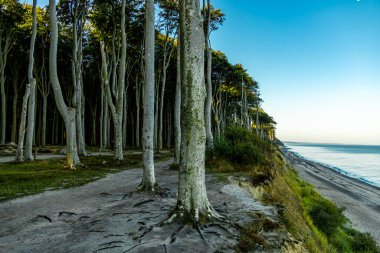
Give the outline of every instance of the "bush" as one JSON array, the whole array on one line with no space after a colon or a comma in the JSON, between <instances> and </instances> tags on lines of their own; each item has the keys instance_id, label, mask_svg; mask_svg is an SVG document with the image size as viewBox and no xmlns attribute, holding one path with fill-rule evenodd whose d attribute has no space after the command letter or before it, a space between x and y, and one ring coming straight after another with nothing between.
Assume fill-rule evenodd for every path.
<instances>
[{"instance_id":1,"label":"bush","mask_svg":"<svg viewBox=\"0 0 380 253\"><path fill-rule=\"evenodd\" d=\"M268 165L271 161L271 157L274 151L270 144L262 140L256 136L256 134L245 129L237 127L230 127L226 129L223 138L215 140L213 150L209 150L208 157L212 157L218 159L224 159L234 164L246 166L264 165Z\"/></svg>"},{"instance_id":2,"label":"bush","mask_svg":"<svg viewBox=\"0 0 380 253\"><path fill-rule=\"evenodd\" d=\"M318 229L324 233L328 236L330 236L335 232L336 232L338 228L344 225L347 221L343 213L344 209L336 207L333 203L327 200L321 200L314 205L313 205L309 213L313 221L314 225L316 225Z\"/></svg>"}]
</instances>

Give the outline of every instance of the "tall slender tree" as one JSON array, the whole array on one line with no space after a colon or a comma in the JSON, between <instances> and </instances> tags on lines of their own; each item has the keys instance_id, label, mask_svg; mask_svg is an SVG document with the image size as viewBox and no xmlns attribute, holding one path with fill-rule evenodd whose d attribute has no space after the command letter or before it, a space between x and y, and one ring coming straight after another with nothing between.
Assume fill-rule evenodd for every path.
<instances>
[{"instance_id":1,"label":"tall slender tree","mask_svg":"<svg viewBox=\"0 0 380 253\"><path fill-rule=\"evenodd\" d=\"M57 59L58 37L58 28L56 10L56 4L55 0L49 0L49 9L51 32L50 40L49 63L49 73L51 84L52 86L57 107L62 117L65 124L66 136L66 166L70 169L74 169L76 165L80 163L80 162L77 150L76 139L76 125L75 118L76 114L75 109L67 106L64 100L61 87L58 76L57 69Z\"/></svg>"},{"instance_id":2,"label":"tall slender tree","mask_svg":"<svg viewBox=\"0 0 380 253\"><path fill-rule=\"evenodd\" d=\"M145 19L146 19L145 28L145 78L143 104L144 113L143 120L143 165L144 163L143 172L143 177L141 185L141 189L147 191L155 191L156 185L154 169L154 99L155 73L154 69L155 53L155 35L154 20L155 16L154 5L154 0L145 0L145 12L146 10Z\"/></svg>"},{"instance_id":3,"label":"tall slender tree","mask_svg":"<svg viewBox=\"0 0 380 253\"><path fill-rule=\"evenodd\" d=\"M179 174L178 196L177 205L172 216L168 221L169 222L176 218L181 220L186 223L191 222L198 227L200 221L209 219L218 215L209 203L206 191L205 178L205 143L206 139L205 128L204 105L205 96L204 75L204 40L203 25L199 0L180 0L180 31L181 53L181 72L182 94L181 117L181 152Z\"/></svg>"},{"instance_id":4,"label":"tall slender tree","mask_svg":"<svg viewBox=\"0 0 380 253\"><path fill-rule=\"evenodd\" d=\"M28 113L27 128L25 144L25 159L29 161L33 160L33 139L35 135L35 113L36 107L35 109L36 91L36 82L33 77L34 63L34 53L35 45L37 30L37 16L36 12L37 4L37 0L33 0L32 14L33 18L32 25L32 35L30 43L29 57L28 72L28 80L30 84L30 93L28 105Z\"/></svg>"}]
</instances>

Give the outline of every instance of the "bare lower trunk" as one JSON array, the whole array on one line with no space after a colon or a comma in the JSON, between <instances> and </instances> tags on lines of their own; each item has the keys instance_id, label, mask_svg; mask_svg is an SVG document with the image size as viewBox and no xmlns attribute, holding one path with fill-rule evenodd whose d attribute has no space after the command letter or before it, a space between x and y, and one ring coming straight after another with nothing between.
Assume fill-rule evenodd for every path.
<instances>
[{"instance_id":1,"label":"bare lower trunk","mask_svg":"<svg viewBox=\"0 0 380 253\"><path fill-rule=\"evenodd\" d=\"M143 176L141 185L141 189L147 191L155 191L156 183L154 171L154 93L155 79L154 70L155 48L155 39L154 16L154 0L146 0L145 3L146 8L145 41L145 82L143 96L143 112L144 110L143 119Z\"/></svg>"},{"instance_id":2,"label":"bare lower trunk","mask_svg":"<svg viewBox=\"0 0 380 253\"><path fill-rule=\"evenodd\" d=\"M49 62L49 72L51 84L53 88L55 100L59 111L63 119L65 124L66 134L66 165L69 169L73 169L80 161L77 153L76 146L75 112L75 109L67 107L65 101L63 100L63 96L57 73L57 57L58 35L58 30L56 12L56 5L55 0L49 0L49 11L51 28Z\"/></svg>"},{"instance_id":3,"label":"bare lower trunk","mask_svg":"<svg viewBox=\"0 0 380 253\"><path fill-rule=\"evenodd\" d=\"M17 113L18 95L18 77L16 76L14 76L13 85L13 103L12 114L13 112L12 119L12 125L11 138L11 142L16 143L17 125Z\"/></svg>"},{"instance_id":4,"label":"bare lower trunk","mask_svg":"<svg viewBox=\"0 0 380 253\"><path fill-rule=\"evenodd\" d=\"M212 148L213 146L212 120L212 74L212 52L210 44L210 37L209 39L210 34L211 12L211 7L210 0L207 0L207 9L204 5L204 10L206 15L204 17L206 21L204 29L205 33L204 35L205 40L206 58L207 62L206 67L206 90L205 113L205 117L206 139L206 144L207 148Z\"/></svg>"},{"instance_id":5,"label":"bare lower trunk","mask_svg":"<svg viewBox=\"0 0 380 253\"><path fill-rule=\"evenodd\" d=\"M42 120L42 125L41 142L42 146L45 146L46 144L46 125L47 109L47 96L43 96L43 103Z\"/></svg>"},{"instance_id":6,"label":"bare lower trunk","mask_svg":"<svg viewBox=\"0 0 380 253\"><path fill-rule=\"evenodd\" d=\"M28 119L26 136L25 147L25 159L30 161L33 160L33 143L35 131L35 116L36 108L35 110L36 94L36 82L33 77L34 55L34 49L36 37L37 29L37 24L36 17L37 19L36 10L37 0L33 0L33 11L32 9L33 16L32 35L30 44L29 59L28 74L28 78L30 85L30 95L28 107Z\"/></svg>"},{"instance_id":7,"label":"bare lower trunk","mask_svg":"<svg viewBox=\"0 0 380 253\"><path fill-rule=\"evenodd\" d=\"M181 130L181 150L178 193L178 198L176 210L173 217L176 217L186 223L193 223L197 226L200 221L210 218L216 214L209 203L206 192L205 177L205 145L206 139L204 109L205 92L204 79L204 35L199 0L184 0L180 2L180 29L181 51L181 79L182 83Z\"/></svg>"},{"instance_id":8,"label":"bare lower trunk","mask_svg":"<svg viewBox=\"0 0 380 253\"><path fill-rule=\"evenodd\" d=\"M28 118L26 135L25 146L25 160L30 161L34 160L33 151L33 143L34 135L35 115L35 108L36 88L36 83L35 79L31 79L30 89L30 93L28 105Z\"/></svg>"},{"instance_id":9,"label":"bare lower trunk","mask_svg":"<svg viewBox=\"0 0 380 253\"><path fill-rule=\"evenodd\" d=\"M1 127L0 140L0 144L5 144L6 130L6 103L5 84L5 75L4 71L5 69L5 65L4 65L1 70L0 77L0 84L1 102ZM4 66L4 70L3 68Z\"/></svg>"},{"instance_id":10,"label":"bare lower trunk","mask_svg":"<svg viewBox=\"0 0 380 253\"><path fill-rule=\"evenodd\" d=\"M27 84L26 87L25 93L23 99L22 107L22 111L20 120L19 133L19 139L16 156L16 161L21 162L25 161L24 160L24 153L23 155L24 147L24 143L26 124L26 120L28 104L28 100L30 95L30 84Z\"/></svg>"},{"instance_id":11,"label":"bare lower trunk","mask_svg":"<svg viewBox=\"0 0 380 253\"><path fill-rule=\"evenodd\" d=\"M127 144L127 118L128 106L126 96L127 94L125 89L124 94L125 100L124 98L123 113L124 117L123 118L123 124L122 128L123 132L123 148L126 148Z\"/></svg>"},{"instance_id":12,"label":"bare lower trunk","mask_svg":"<svg viewBox=\"0 0 380 253\"><path fill-rule=\"evenodd\" d=\"M164 98L165 94L166 78L166 67L165 63L166 59L164 59L164 63L162 79L161 91L160 98L159 118L158 135L158 150L161 150L163 147L163 116Z\"/></svg>"},{"instance_id":13,"label":"bare lower trunk","mask_svg":"<svg viewBox=\"0 0 380 253\"><path fill-rule=\"evenodd\" d=\"M180 36L178 36L177 49L177 67L176 88L175 102L174 117L175 138L174 143L175 148L174 159L174 165L179 165L180 157L180 153L181 147L180 149L181 141L181 122L180 118L181 114L181 73L180 75L181 61L180 56L181 50L180 46L181 44L180 40Z\"/></svg>"},{"instance_id":14,"label":"bare lower trunk","mask_svg":"<svg viewBox=\"0 0 380 253\"><path fill-rule=\"evenodd\" d=\"M207 49L206 47L207 57L207 87L207 94L205 108L205 116L206 136L206 144L208 148L212 148L213 146L213 141L212 124L211 120L212 114L211 116L212 102L212 82L211 78L212 62L212 51L210 47L209 48L209 43L207 43Z\"/></svg>"}]
</instances>

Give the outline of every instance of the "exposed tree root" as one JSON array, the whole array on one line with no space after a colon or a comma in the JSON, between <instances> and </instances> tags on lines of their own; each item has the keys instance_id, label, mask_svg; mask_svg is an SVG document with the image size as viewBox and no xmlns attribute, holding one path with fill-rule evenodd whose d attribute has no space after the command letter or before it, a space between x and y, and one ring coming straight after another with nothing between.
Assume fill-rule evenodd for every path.
<instances>
[{"instance_id":1,"label":"exposed tree root","mask_svg":"<svg viewBox=\"0 0 380 253\"><path fill-rule=\"evenodd\" d=\"M98 249L92 252L97 252L105 250L115 248L119 248L124 246L120 246L116 245L114 246L110 246Z\"/></svg>"},{"instance_id":2,"label":"exposed tree root","mask_svg":"<svg viewBox=\"0 0 380 253\"><path fill-rule=\"evenodd\" d=\"M123 196L122 200L124 200L128 197L131 197L132 196L134 192L132 191L128 193Z\"/></svg>"},{"instance_id":3,"label":"exposed tree root","mask_svg":"<svg viewBox=\"0 0 380 253\"><path fill-rule=\"evenodd\" d=\"M38 215L34 218L36 219L39 218L43 218L47 220L51 223L52 223L52 219L45 215Z\"/></svg>"},{"instance_id":4,"label":"exposed tree root","mask_svg":"<svg viewBox=\"0 0 380 253\"><path fill-rule=\"evenodd\" d=\"M88 219L91 217L87 216L82 216L75 221L73 222L75 223L82 220L83 219Z\"/></svg>"},{"instance_id":5,"label":"exposed tree root","mask_svg":"<svg viewBox=\"0 0 380 253\"><path fill-rule=\"evenodd\" d=\"M154 202L154 199L150 199L143 201L135 204L134 206L133 204L133 207L137 207L150 202Z\"/></svg>"},{"instance_id":6,"label":"exposed tree root","mask_svg":"<svg viewBox=\"0 0 380 253\"><path fill-rule=\"evenodd\" d=\"M78 214L72 212L68 212L64 211L63 212L59 212L59 217L65 214L69 215L67 216L78 215Z\"/></svg>"}]
</instances>

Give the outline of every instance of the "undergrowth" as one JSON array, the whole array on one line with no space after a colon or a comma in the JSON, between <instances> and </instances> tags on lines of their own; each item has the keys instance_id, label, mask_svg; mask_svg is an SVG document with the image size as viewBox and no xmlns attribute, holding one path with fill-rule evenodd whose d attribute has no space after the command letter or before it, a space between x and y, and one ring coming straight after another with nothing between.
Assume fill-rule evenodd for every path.
<instances>
[{"instance_id":1,"label":"undergrowth","mask_svg":"<svg viewBox=\"0 0 380 253\"><path fill-rule=\"evenodd\" d=\"M314 187L300 179L294 170L288 165L278 150L269 143L261 140L253 133L245 129L233 127L227 129L223 138L215 141L214 149L207 152L207 168L209 172L216 173L218 177L230 175L247 176L254 187L259 186L264 187L265 193L261 199L264 203L277 206L281 221L294 238L302 242L305 248L312 253L322 252L341 253L379 253L380 251L370 234L360 232L352 228L349 221L343 214L344 209L338 207L315 191ZM264 239L258 234L258 230L263 229L256 222L245 227L242 232L242 237L236 249L241 252L247 252L267 246Z\"/></svg>"}]
</instances>

